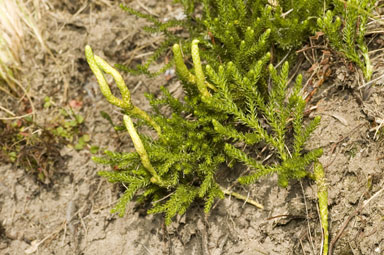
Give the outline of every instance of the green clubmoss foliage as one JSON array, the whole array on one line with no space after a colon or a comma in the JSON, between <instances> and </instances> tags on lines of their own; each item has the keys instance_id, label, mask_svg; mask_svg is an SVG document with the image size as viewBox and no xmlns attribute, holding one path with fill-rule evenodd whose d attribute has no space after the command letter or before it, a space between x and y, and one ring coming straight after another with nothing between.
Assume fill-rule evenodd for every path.
<instances>
[{"instance_id":1,"label":"green clubmoss foliage","mask_svg":"<svg viewBox=\"0 0 384 255\"><path fill-rule=\"evenodd\" d=\"M166 224L170 223L172 217L178 214L183 214L193 201L199 198L205 200L205 212L209 211L215 199L223 197L223 192L215 180L215 174L219 166L225 160L224 143L215 132L212 123L213 118L224 121L226 116L218 114L203 106L201 100L191 93L194 89L186 85L187 94L184 104L173 97L167 90L163 88L163 98L156 98L148 96L154 112L151 116L147 114L136 114L132 111L133 107L124 107L132 103L116 104L125 111L124 123L134 143L136 152L128 153L117 153L107 151L105 157L99 158L93 158L96 162L112 166L115 171L100 171L100 175L107 178L111 182L119 182L125 184L127 189L112 212L117 212L122 216L125 212L126 204L137 194L139 200L152 200L153 206L148 213L166 213ZM157 130L158 139L138 134L131 120L127 115L133 115L149 124ZM109 70L110 66L94 64L93 59L100 59L94 56L89 46L86 47L87 60L99 76L99 86L107 86L102 71ZM121 100L111 94L104 93L109 102ZM165 105L173 112L168 115L163 114L160 108ZM121 83L120 79L115 79L117 83ZM127 92L123 88L122 94Z\"/></svg>"},{"instance_id":2,"label":"green clubmoss foliage","mask_svg":"<svg viewBox=\"0 0 384 255\"><path fill-rule=\"evenodd\" d=\"M110 182L123 182L127 189L113 211L123 216L126 204L136 195L139 201L150 200L153 206L148 213L165 213L167 225L176 214L183 214L194 200L201 199L205 201L205 212L209 211L215 199L223 197L224 191L215 181L216 172L226 159L236 159L253 167L255 171L252 175L243 177L240 181L244 183L250 183L265 175L276 172L279 176L279 184L286 186L290 178L301 178L307 175L306 167L320 155L320 151L302 153L302 146L318 122L318 118L304 130L303 121L304 102L299 95L301 81L296 83L294 92L288 99L287 90L288 63L279 74L274 68L266 68L267 63L281 60L289 50L297 47L305 40L303 35L312 31L315 24L311 17L318 15L311 10L319 12L320 8L309 8L307 1L292 1L296 8L292 9L290 4L281 4L277 1L273 6L267 1L218 1L203 1L199 3L203 8L202 18L198 18L193 11L196 3L185 1L187 20L172 20L161 24L156 18L123 6L122 8L134 15L144 18L154 24L146 30L165 33L167 39L149 61L136 69L148 74L148 67L169 45L182 39L183 43L173 45L175 66L186 96L182 102L172 97L168 91L163 88L163 97L159 98L149 97L153 110L152 114L145 113L130 102L130 94L118 73L99 57L93 55L90 48L86 49L87 59L100 84L103 93L110 102L123 109L127 116L124 117L125 124L136 148L136 152L128 153L107 152L105 157L94 159L98 162L112 166L115 171L101 171L100 175L106 177ZM275 164L267 165L257 162L233 145L233 141L241 141L250 146L266 142L278 156ZM142 120L156 130L158 137L155 139L136 132L133 123L128 116L132 116ZM105 80L102 71L114 77L122 95L122 99L113 96ZM183 38L170 32L167 28L181 26L198 39ZM184 63L182 51L192 55L193 66L190 70ZM293 144L289 144L287 136L296 131ZM237 127L240 122L249 129L245 132L239 131ZM274 80L274 87L268 88L269 76ZM269 124L268 128L260 126L260 121L265 121ZM162 110L165 105L172 111L166 114ZM210 64L204 69L200 59ZM294 121L288 121L292 116Z\"/></svg>"},{"instance_id":3,"label":"green clubmoss foliage","mask_svg":"<svg viewBox=\"0 0 384 255\"><path fill-rule=\"evenodd\" d=\"M334 10L328 10L325 15L317 20L317 22L320 28L327 36L333 48L345 55L346 58L358 65L363 72L364 78L368 81L371 79L373 71L368 54L368 48L365 42L365 36L368 19L371 14L376 2L375 0L353 0L341 1L333 0Z\"/></svg>"},{"instance_id":4,"label":"green clubmoss foliage","mask_svg":"<svg viewBox=\"0 0 384 255\"><path fill-rule=\"evenodd\" d=\"M174 47L176 58L175 63L179 63L178 69L186 95L183 102L173 97L166 89L162 88L163 95L160 99L148 94L153 110L152 114L136 114L132 111L133 107L124 107L127 103L119 105L125 112L124 123L133 141L136 152L126 153L107 152L105 157L93 159L97 162L111 166L115 171L102 171L98 173L110 181L123 183L127 188L113 212L124 214L126 205L136 194L139 201L151 200L153 205L148 213L165 213L167 225L174 215L184 213L194 200L199 199L205 200L205 212L209 211L215 199L223 197L224 191L216 181L216 174L220 166L227 159L236 159L252 167L256 172L239 180L243 183L250 183L267 174L278 173L280 185L286 186L290 178L304 178L308 173L307 166L321 155L321 149L302 154L304 143L320 119L316 119L303 129L303 114L305 103L299 94L301 87L301 78L298 79L291 96L287 97L288 64L284 64L280 74L271 66L269 71L274 84L267 99L263 98L255 85L259 79L260 71L266 64L269 54L259 61L256 67L243 77L231 61L225 66L220 66L218 72L208 65L205 69L207 76L207 80L200 60L198 40L194 40L191 48L195 74L190 73L180 60L179 47ZM259 143L268 143L279 159L274 165L265 165L252 159L244 152L232 145L236 139L250 145ZM138 133L128 114L140 119L156 130L158 137L154 138ZM232 92L237 88L246 96L245 103L233 99ZM111 67L100 61L92 67L101 73ZM87 46L87 60L93 65L92 59L98 59ZM237 123L243 123L249 129L246 133L236 130ZM294 140L291 146L286 138L293 129L295 133ZM121 100L111 94L104 93L108 101ZM98 76L100 86L106 86L103 74ZM270 127L261 127L259 120L266 120ZM164 114L162 106L167 106L171 113ZM116 82L122 82L117 75ZM216 89L208 90L209 86ZM123 95L126 90L120 90Z\"/></svg>"},{"instance_id":5,"label":"green clubmoss foliage","mask_svg":"<svg viewBox=\"0 0 384 255\"><path fill-rule=\"evenodd\" d=\"M239 182L247 184L253 183L262 176L274 173L278 174L280 186L287 186L290 179L299 179L308 175L308 166L318 158L322 153L321 149L303 153L304 143L308 140L309 136L319 123L320 118L316 118L305 125L303 121L305 102L300 95L301 86L301 76L298 77L291 93L288 93L288 74L289 66L286 61L279 74L271 64L269 68L272 84L269 95L265 100L255 85L258 77L253 75L242 76L230 61L226 66L220 66L218 71L214 71L211 67L207 65L207 73L212 82L218 89L211 101L210 106L232 117L236 122L248 127L246 134L233 128L234 122L226 127L215 119L213 123L216 131L226 137L231 138L232 143L226 143L225 148L227 155L242 162L255 170L251 175L241 177ZM244 148L238 149L233 145L233 141L240 141L249 146L262 143L270 147L278 159L272 165L266 165L253 159L244 152ZM239 88L245 92L245 102L237 102L232 95L231 87Z\"/></svg>"},{"instance_id":6,"label":"green clubmoss foliage","mask_svg":"<svg viewBox=\"0 0 384 255\"><path fill-rule=\"evenodd\" d=\"M175 19L163 22L151 15L141 13L125 6L121 6L125 11L151 22L146 31L163 33L166 38L147 62L134 68L117 66L121 69L134 73L158 74L149 72L148 67L172 46L174 59L157 73L162 72L173 64L183 87L185 98L181 100L175 98L163 87L161 97L147 95L153 110L148 114L131 103L130 95L119 73L86 47L86 56L91 68L98 80L102 91L109 102L121 108L124 113L124 124L133 142L136 151L129 153L106 152L104 157L93 159L97 162L111 166L112 170L98 173L112 182L124 183L126 190L113 210L123 216L128 202L135 198L139 201L150 201L152 205L148 213L164 213L167 225L176 214L183 215L194 201L203 200L205 204L205 211L209 212L215 200L229 193L217 183L216 176L220 166L233 159L251 168L252 172L239 178L239 182L245 184L253 183L262 177L273 174L278 175L278 184L285 187L291 179L300 179L308 176L314 178L319 186L319 199L322 221L326 222L326 193L324 173L318 162L322 149L304 151L304 145L319 123L320 118L304 121L305 102L301 96L302 79L299 75L294 83L289 85L289 62L295 57L292 53L315 31L318 25L325 31L332 44L361 67L368 79L372 73L364 40L364 29L367 22L367 16L359 18L357 10L370 10L373 2L365 0L362 6L354 9L349 7L358 5L356 0L347 1L348 5L344 10L338 1L304 0L281 1L205 0L178 0L183 5L186 18L179 20ZM112 95L103 73L113 75L122 95L121 99ZM138 131L131 117L156 130L155 138L145 135ZM268 161L258 160L253 156L261 146L266 148L271 156ZM185 34L173 32L175 26L184 28ZM314 161L316 165L314 175L309 169ZM187 57L191 55L192 65L186 64ZM355 33L357 21L363 26ZM333 18L334 13L339 13L344 18ZM341 29L343 33L342 41L338 34ZM330 6L333 10L323 14ZM324 234L328 231L323 223ZM359 50L365 62L361 60Z\"/></svg>"},{"instance_id":7,"label":"green clubmoss foliage","mask_svg":"<svg viewBox=\"0 0 384 255\"><path fill-rule=\"evenodd\" d=\"M171 19L162 23L157 17L142 13L121 4L122 9L131 14L147 20L151 25L144 29L150 32L163 33L166 38L147 62L134 68L118 65L120 69L134 73L145 73L149 74L148 67L175 43L181 43L183 52L189 52L193 39L199 39L202 48L201 57L216 69L220 64L232 61L243 74L253 68L257 61L269 51L273 52L271 62L277 63L288 56L292 60L294 50L300 47L316 29L316 19L322 16L325 9L327 9L330 1L318 0L297 0L287 1L251 0L247 1L239 0L205 0L201 1L189 0L178 0L183 5L185 17L181 19ZM172 27L181 27L183 32L173 32ZM165 66L161 71L169 67Z\"/></svg>"}]
</instances>

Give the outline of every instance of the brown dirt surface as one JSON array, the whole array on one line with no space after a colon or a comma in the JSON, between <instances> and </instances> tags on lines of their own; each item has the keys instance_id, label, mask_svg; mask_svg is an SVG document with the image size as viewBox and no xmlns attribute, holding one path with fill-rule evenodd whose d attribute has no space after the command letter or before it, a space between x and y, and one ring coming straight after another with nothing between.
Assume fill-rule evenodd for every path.
<instances>
[{"instance_id":1,"label":"brown dirt surface","mask_svg":"<svg viewBox=\"0 0 384 255\"><path fill-rule=\"evenodd\" d=\"M109 213L122 191L121 186L111 184L96 174L103 166L95 164L91 159L92 154L86 149L77 151L70 145L58 147L58 157L65 161L55 165L55 171L45 183L38 181L35 175L10 163L0 164L0 254L93 254L184 254L202 254L206 255L237 254L249 255L258 254L319 254L322 237L316 198L316 185L308 180L293 183L287 188L279 188L275 177L266 178L248 187L237 186L233 189L262 203L266 209L260 210L234 198L227 197L217 203L209 215L205 215L201 205L196 204L183 216L178 218L166 229L162 215L146 215L143 209L133 203L128 204L126 216L122 218ZM120 123L121 115L115 107L109 105L98 90L97 83L88 66L84 54L84 45L91 45L95 53L112 63L140 64L155 49L161 39L161 35L151 35L141 31L144 22L123 12L114 1L63 1L47 1L38 24L51 55L31 37L22 56L23 67L22 84L28 88L37 111L36 122L41 126L53 125L59 118L61 108L68 109L69 105L80 104L74 111L86 118L81 132L91 137L90 144L113 150L133 150L129 136L115 133L108 121L101 117L100 110L110 114L115 123ZM325 168L329 189L329 205L331 244L335 255L360 254L384 254L384 178L383 174L384 152L383 142L384 108L384 79L378 79L375 83L361 88L362 84L357 84L362 75L334 55L329 55L330 64L325 83L319 88L309 102L309 118L320 115L323 119L311 138L308 148L324 147L324 154L320 159ZM174 93L179 93L177 81L169 81L163 74L155 78L123 75L131 91L134 104L149 109L144 93L158 93L160 85L165 85ZM181 9L170 1L125 1L138 10L164 17L178 14ZM380 69L383 64L381 50L371 55L375 72L373 79L382 75ZM383 48L384 35L374 34L369 48L378 49ZM306 83L314 77L308 69L314 64L313 59L305 59L308 68L303 69ZM51 97L53 103L52 107L43 107L45 96ZM21 107L16 112L21 114L29 107Z\"/></svg>"}]
</instances>

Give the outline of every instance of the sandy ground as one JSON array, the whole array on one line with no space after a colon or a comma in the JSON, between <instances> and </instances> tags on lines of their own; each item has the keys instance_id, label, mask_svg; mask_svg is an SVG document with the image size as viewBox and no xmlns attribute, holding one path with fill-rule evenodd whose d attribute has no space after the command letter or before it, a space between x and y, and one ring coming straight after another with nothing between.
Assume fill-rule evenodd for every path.
<instances>
[{"instance_id":1,"label":"sandy ground","mask_svg":"<svg viewBox=\"0 0 384 255\"><path fill-rule=\"evenodd\" d=\"M12 164L0 164L0 254L181 254L185 255L256 254L319 254L322 240L316 197L316 186L310 181L294 182L287 189L279 188L274 177L262 180L248 187L236 187L237 191L246 194L264 204L266 210L261 210L229 197L217 203L209 215L205 215L201 205L196 204L182 217L177 218L171 226L166 228L161 215L146 215L145 209L130 202L125 217L121 218L109 212L123 190L121 186L110 184L95 174L104 167L94 163L88 150L77 151L68 146L61 146L58 156L63 159L56 167L47 185L39 182L34 174ZM100 116L100 111L108 112L118 124L121 117L116 109L108 104L97 89L97 84L85 60L83 49L86 44L90 44L96 53L112 63L139 63L146 57L145 53L153 51L161 38L140 31L144 24L143 20L127 15L116 4L105 1L51 1L50 9L46 10L38 24L54 59L31 39L22 57L24 69L21 79L23 84L29 88L37 111L37 122L44 126L58 114L58 107L65 107L73 100L82 104L76 111L85 117L84 132L90 135L92 145L97 145L104 149L132 150L128 135L117 135L105 119ZM384 153L383 140L376 131L384 111L384 80L379 80L368 90L358 88L355 69L346 69L341 63L330 65L331 73L311 101L309 107L315 107L309 117L322 116L320 127L315 131L308 148L324 147L324 154L321 158L329 183L330 233L335 254L384 254L384 194L381 189L384 185L383 171ZM167 80L165 76L150 79L144 76L124 76L131 91L134 103L148 110L144 92L157 93L161 84L175 93L179 93L176 79ZM141 11L154 13L162 17L171 16L180 11L179 7L171 5L171 1L159 2L149 0L128 3ZM374 77L380 77L380 55L373 55ZM381 35L377 35L369 46L377 49L383 46ZM48 109L43 107L44 99L48 94L56 104ZM312 74L305 71L312 65L307 63L308 68L301 70L307 78ZM329 57L331 62L337 60Z\"/></svg>"}]
</instances>

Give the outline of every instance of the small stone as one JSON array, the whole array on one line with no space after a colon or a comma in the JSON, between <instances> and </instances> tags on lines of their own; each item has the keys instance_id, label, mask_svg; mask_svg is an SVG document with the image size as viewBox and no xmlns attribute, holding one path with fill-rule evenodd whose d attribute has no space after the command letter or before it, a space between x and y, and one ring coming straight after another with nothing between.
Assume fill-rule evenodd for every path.
<instances>
[{"instance_id":1,"label":"small stone","mask_svg":"<svg viewBox=\"0 0 384 255\"><path fill-rule=\"evenodd\" d=\"M10 229L9 231L6 231L6 236L8 239L15 240L21 240L22 238L22 234L14 229Z\"/></svg>"},{"instance_id":2,"label":"small stone","mask_svg":"<svg viewBox=\"0 0 384 255\"><path fill-rule=\"evenodd\" d=\"M0 250L2 250L8 247L8 244L5 242L0 242Z\"/></svg>"}]
</instances>

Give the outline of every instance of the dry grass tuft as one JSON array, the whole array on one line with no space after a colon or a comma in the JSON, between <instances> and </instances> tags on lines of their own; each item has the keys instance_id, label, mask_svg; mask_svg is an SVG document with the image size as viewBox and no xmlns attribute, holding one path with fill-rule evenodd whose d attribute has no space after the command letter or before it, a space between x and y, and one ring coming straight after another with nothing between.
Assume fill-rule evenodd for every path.
<instances>
[{"instance_id":1,"label":"dry grass tuft","mask_svg":"<svg viewBox=\"0 0 384 255\"><path fill-rule=\"evenodd\" d=\"M16 2L11 0L1 0L0 3L0 77L3 81L1 88L5 93L10 93L10 91L17 92L15 85L15 72L20 69L20 62L19 53L22 46L22 40L24 36L24 31L22 21L18 12L18 6ZM7 90L3 85L8 85L9 90Z\"/></svg>"},{"instance_id":2,"label":"dry grass tuft","mask_svg":"<svg viewBox=\"0 0 384 255\"><path fill-rule=\"evenodd\" d=\"M34 114L34 109L33 104L28 94L26 89L22 86L17 77L22 67L20 61L20 54L25 44L24 40L27 33L32 34L41 45L44 48L46 48L42 37L34 19L33 14L38 17L40 16L40 9L41 7L39 1L34 1L28 9L26 5L22 0L0 0L0 92L14 98L21 98L25 96L28 98L31 106L32 112L26 115ZM0 119L9 119L18 118L24 116L18 116L10 110L1 105L0 101L0 110L6 113L9 117ZM29 11L31 8L33 12Z\"/></svg>"}]
</instances>

